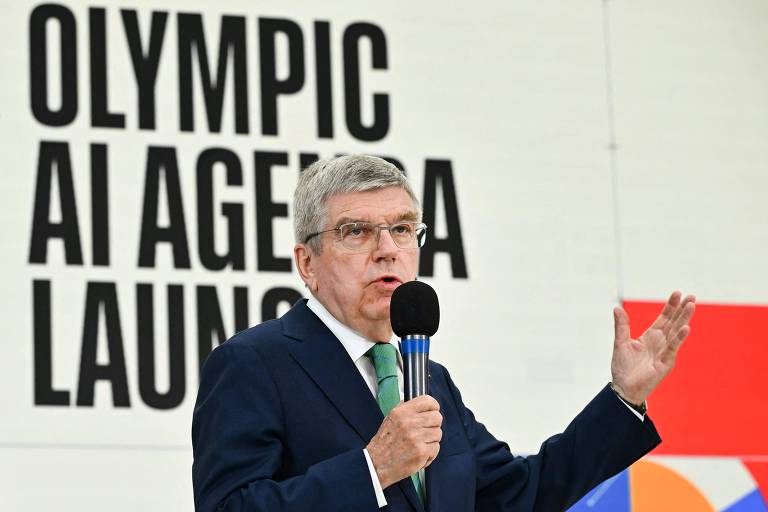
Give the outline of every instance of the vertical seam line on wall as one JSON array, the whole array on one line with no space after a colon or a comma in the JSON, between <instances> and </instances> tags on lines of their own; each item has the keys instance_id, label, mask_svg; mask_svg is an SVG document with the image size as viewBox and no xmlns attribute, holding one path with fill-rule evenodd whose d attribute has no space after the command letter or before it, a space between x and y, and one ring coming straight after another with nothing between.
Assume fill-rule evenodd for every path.
<instances>
[{"instance_id":1,"label":"vertical seam line on wall","mask_svg":"<svg viewBox=\"0 0 768 512\"><path fill-rule=\"evenodd\" d=\"M617 155L618 147L616 139L613 79L609 6L610 0L602 0L605 77L606 107L608 134L609 170L611 177L611 186L614 239L616 298L619 305L624 298L623 266L621 226Z\"/></svg>"}]
</instances>

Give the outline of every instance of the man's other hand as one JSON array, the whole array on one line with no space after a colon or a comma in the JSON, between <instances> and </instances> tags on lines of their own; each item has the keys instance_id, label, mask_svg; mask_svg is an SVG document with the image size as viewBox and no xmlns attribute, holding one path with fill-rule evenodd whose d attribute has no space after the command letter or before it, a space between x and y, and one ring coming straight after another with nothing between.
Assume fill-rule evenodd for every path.
<instances>
[{"instance_id":1,"label":"man's other hand","mask_svg":"<svg viewBox=\"0 0 768 512\"><path fill-rule=\"evenodd\" d=\"M406 402L399 403L383 421L377 433L366 447L382 487L386 488L427 466L436 458L440 447L442 418L437 400L428 395L423 395Z\"/></svg>"},{"instance_id":2,"label":"man's other hand","mask_svg":"<svg viewBox=\"0 0 768 512\"><path fill-rule=\"evenodd\" d=\"M639 405L643 403L651 392L666 376L673 368L678 350L690 331L689 323L695 311L695 297L690 295L681 300L682 294L676 290L670 297L657 319L637 340L631 339L628 315L621 307L614 308L615 337L611 369L614 389L628 402Z\"/></svg>"}]
</instances>

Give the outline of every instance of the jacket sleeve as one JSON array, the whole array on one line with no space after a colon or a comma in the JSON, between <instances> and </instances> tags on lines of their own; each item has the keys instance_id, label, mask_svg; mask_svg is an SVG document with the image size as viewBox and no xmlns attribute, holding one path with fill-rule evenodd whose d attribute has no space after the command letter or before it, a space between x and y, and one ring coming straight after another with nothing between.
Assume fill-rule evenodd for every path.
<instances>
[{"instance_id":1,"label":"jacket sleeve","mask_svg":"<svg viewBox=\"0 0 768 512\"><path fill-rule=\"evenodd\" d=\"M202 369L198 396L193 415L192 438L194 460L192 470L195 507L198 512L316 511L377 511L378 507L367 463L362 449L349 450L312 466L302 475L284 479L281 474L283 451L284 425L280 400L275 383L259 353L252 347L241 344L224 343L211 353Z\"/></svg>"},{"instance_id":2,"label":"jacket sleeve","mask_svg":"<svg viewBox=\"0 0 768 512\"><path fill-rule=\"evenodd\" d=\"M512 455L507 445L496 439L462 402L460 393L444 368L444 373L451 394L459 413L464 430L475 457L477 468L476 511L538 511L549 512L566 510L596 485L621 471L650 451L661 441L651 420L647 417L641 422L618 398L608 385L576 416L562 433L551 437L542 444L537 454L524 457Z\"/></svg>"}]
</instances>

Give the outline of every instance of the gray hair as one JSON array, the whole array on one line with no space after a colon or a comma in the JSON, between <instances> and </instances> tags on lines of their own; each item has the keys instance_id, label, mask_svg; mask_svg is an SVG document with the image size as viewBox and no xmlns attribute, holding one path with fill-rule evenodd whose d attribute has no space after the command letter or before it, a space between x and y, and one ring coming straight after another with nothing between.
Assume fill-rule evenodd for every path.
<instances>
[{"instance_id":1,"label":"gray hair","mask_svg":"<svg viewBox=\"0 0 768 512\"><path fill-rule=\"evenodd\" d=\"M294 195L294 229L296 243L304 243L308 236L326 229L327 205L328 199L337 194L368 191L392 187L398 187L406 191L413 201L415 209L421 214L419 203L404 173L391 163L378 157L356 154L319 160L309 166L301 173ZM321 240L317 237L306 243L316 254L322 250Z\"/></svg>"}]
</instances>

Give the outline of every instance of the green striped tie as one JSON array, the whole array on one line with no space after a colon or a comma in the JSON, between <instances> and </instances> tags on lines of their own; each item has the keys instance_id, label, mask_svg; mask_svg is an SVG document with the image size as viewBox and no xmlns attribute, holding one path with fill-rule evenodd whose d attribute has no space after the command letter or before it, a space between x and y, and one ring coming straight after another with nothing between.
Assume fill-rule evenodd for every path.
<instances>
[{"instance_id":1,"label":"green striped tie","mask_svg":"<svg viewBox=\"0 0 768 512\"><path fill-rule=\"evenodd\" d=\"M400 401L400 397L397 374L397 360L395 347L389 343L377 343L365 353L370 358L374 366L378 384L377 401L385 418L389 413ZM423 505L425 500L424 491L418 473L410 476Z\"/></svg>"}]
</instances>

